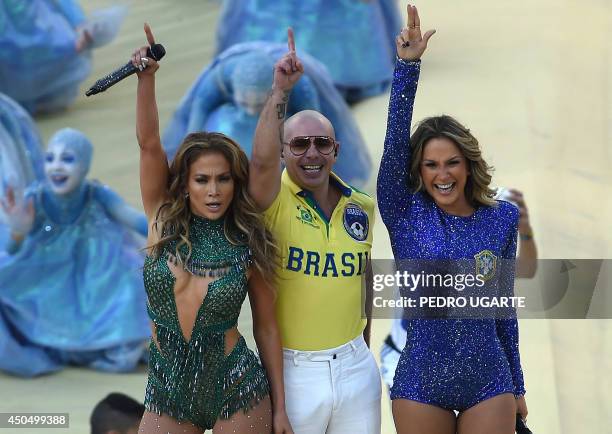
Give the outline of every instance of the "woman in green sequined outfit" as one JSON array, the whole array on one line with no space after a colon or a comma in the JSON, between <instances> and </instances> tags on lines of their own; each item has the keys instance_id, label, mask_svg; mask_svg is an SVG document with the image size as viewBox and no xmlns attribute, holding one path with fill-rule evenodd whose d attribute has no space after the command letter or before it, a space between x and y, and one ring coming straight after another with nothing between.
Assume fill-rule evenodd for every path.
<instances>
[{"instance_id":1,"label":"woman in green sequined outfit","mask_svg":"<svg viewBox=\"0 0 612 434\"><path fill-rule=\"evenodd\" d=\"M193 133L187 136L169 167L160 141L154 75L159 66L154 60L146 58L146 46L134 52L132 63L139 68L137 98L137 135L140 148L140 177L143 206L149 222L148 255L143 269L153 333L150 349L149 375L145 398L146 410L139 429L139 433L201 433L209 428L215 433L292 433L285 410L282 374L282 353L274 312L274 295L269 282L273 280L276 251L273 241L247 192L248 158L236 143L221 133ZM247 292L252 306L255 339L261 354L265 371L254 353L248 349L237 329L237 320ZM155 43L150 28L144 25L149 44Z\"/></svg>"}]
</instances>

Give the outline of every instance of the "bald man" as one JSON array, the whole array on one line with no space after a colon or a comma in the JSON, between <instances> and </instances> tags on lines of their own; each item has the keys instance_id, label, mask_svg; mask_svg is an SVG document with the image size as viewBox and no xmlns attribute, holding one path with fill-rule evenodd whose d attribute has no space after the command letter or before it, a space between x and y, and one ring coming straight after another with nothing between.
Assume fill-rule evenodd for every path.
<instances>
[{"instance_id":1,"label":"bald man","mask_svg":"<svg viewBox=\"0 0 612 434\"><path fill-rule=\"evenodd\" d=\"M292 30L289 34L289 52L275 64L272 91L260 116L255 134L250 169L250 194L264 213L266 223L275 236L279 250L279 263L277 281L276 315L284 349L284 379L287 415L296 434L333 434L380 433L380 412L381 382L375 361L368 348L370 315L364 307L370 305L371 292L361 290L372 286L364 284L369 268L375 202L370 197L347 184L331 171L340 154L340 144L335 140L334 126L321 114L314 111L301 111L284 121L291 90L303 73L303 66L295 51Z\"/></svg>"}]
</instances>

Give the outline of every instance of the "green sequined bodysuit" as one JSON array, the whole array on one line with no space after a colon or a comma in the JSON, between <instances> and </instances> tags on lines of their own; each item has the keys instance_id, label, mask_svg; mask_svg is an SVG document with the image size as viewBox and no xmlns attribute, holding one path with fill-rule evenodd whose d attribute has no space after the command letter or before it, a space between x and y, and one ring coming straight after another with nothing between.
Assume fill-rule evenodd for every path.
<instances>
[{"instance_id":1,"label":"green sequined bodysuit","mask_svg":"<svg viewBox=\"0 0 612 434\"><path fill-rule=\"evenodd\" d=\"M174 292L175 277L168 265L168 257L175 252L176 243L168 243L158 259L146 257L144 268L144 282L148 297L148 312L156 327L156 337L159 347L151 339L148 383L146 388L145 403L147 410L160 414L164 413L180 421L186 420L203 429L211 429L219 418L226 419L239 410L247 411L269 393L267 378L257 356L247 346L242 336L229 355L225 355L225 331L236 326L241 307L247 293L247 269L250 263L249 247L231 245L223 233L223 218L215 222L192 215L189 238L193 248L191 258L185 265L184 269L192 274L214 276L223 273L222 277L212 281L197 314L190 340L186 340L180 327ZM180 246L181 256L186 258L187 246Z\"/></svg>"}]
</instances>

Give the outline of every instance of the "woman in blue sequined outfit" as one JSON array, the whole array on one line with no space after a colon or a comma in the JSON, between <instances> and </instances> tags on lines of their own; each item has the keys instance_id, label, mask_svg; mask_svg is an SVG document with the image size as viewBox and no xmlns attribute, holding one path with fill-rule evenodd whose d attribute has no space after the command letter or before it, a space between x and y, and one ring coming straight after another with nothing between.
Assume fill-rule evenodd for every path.
<instances>
[{"instance_id":1,"label":"woman in blue sequined outfit","mask_svg":"<svg viewBox=\"0 0 612 434\"><path fill-rule=\"evenodd\" d=\"M410 138L410 124L420 68L420 59L434 30L421 35L419 18L415 6L408 6L408 28L403 29L397 39L398 59L393 78L386 139L377 185L378 201L382 218L389 232L395 260L461 260L476 268L483 253L501 262L515 258L518 217L518 209L509 203L492 199L494 192L489 186L491 177L476 140L465 127L447 115L424 119ZM510 434L514 432L515 413L526 416L525 391L519 355L517 322L515 317L508 319L408 319L407 342L397 368L391 393L395 423L399 434L428 433ZM513 285L514 273L506 267L496 277L500 285ZM460 412L457 419L453 411Z\"/></svg>"},{"instance_id":2,"label":"woman in blue sequined outfit","mask_svg":"<svg viewBox=\"0 0 612 434\"><path fill-rule=\"evenodd\" d=\"M248 193L248 159L237 143L221 133L196 132L186 136L169 168L160 140L154 77L159 64L146 57L147 47L142 47L133 54L132 63L139 68L137 95L137 135L140 148L140 174L142 199L149 226L148 253L143 272L153 333L150 348L149 374L145 397L146 410L139 429L140 433L201 433L211 428L214 434L226 432L247 433L292 433L285 410L280 339L274 315L274 294L269 284L274 278L276 248L272 238ZM237 330L238 316L248 291L251 304L255 337L265 369ZM151 29L145 25L148 44L155 44Z\"/></svg>"}]
</instances>

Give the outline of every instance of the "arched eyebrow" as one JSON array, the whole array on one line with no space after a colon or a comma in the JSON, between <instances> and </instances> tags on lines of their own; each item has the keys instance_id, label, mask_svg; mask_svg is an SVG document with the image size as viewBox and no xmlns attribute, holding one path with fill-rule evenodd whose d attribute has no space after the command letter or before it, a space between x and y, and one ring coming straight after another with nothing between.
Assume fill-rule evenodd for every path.
<instances>
[{"instance_id":1,"label":"arched eyebrow","mask_svg":"<svg viewBox=\"0 0 612 434\"><path fill-rule=\"evenodd\" d=\"M447 163L451 162L456 159L460 159L462 157L459 155L454 155L446 160L446 164ZM437 163L437 161L435 160L427 159L423 159L422 162L425 163Z\"/></svg>"},{"instance_id":2,"label":"arched eyebrow","mask_svg":"<svg viewBox=\"0 0 612 434\"><path fill-rule=\"evenodd\" d=\"M216 175L217 178L227 176L231 176L231 171L227 171ZM211 176L207 174L203 173L196 173L192 176L197 177L203 177L210 178Z\"/></svg>"}]
</instances>

